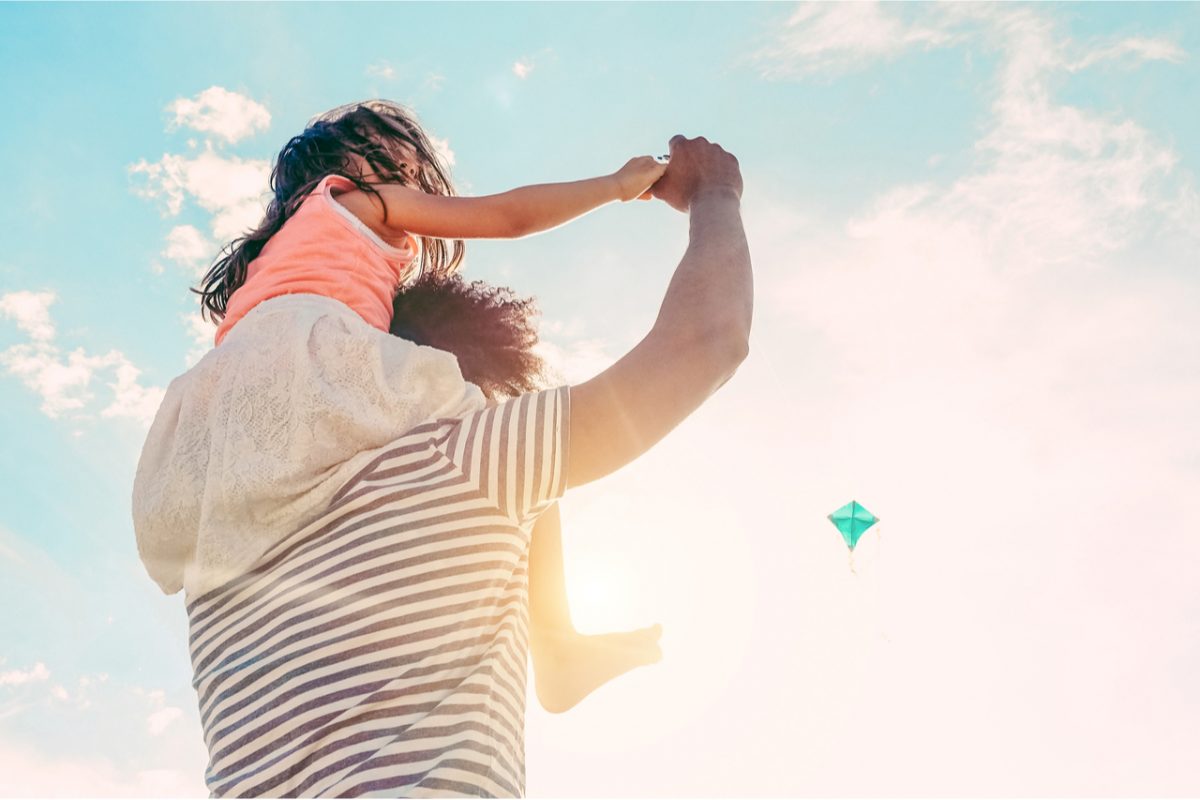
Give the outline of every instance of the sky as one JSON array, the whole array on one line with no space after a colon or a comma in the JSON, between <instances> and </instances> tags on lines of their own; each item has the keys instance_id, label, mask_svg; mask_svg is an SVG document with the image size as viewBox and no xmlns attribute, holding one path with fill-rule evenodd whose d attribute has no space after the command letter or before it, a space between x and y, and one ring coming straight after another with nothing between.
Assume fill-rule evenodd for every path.
<instances>
[{"instance_id":1,"label":"sky","mask_svg":"<svg viewBox=\"0 0 1200 800\"><path fill-rule=\"evenodd\" d=\"M132 4L0 4L0 164L7 183L0 214L0 796L204 796L204 750L188 658L183 595L163 596L139 563L130 516L130 488L142 442L166 384L202 357L212 338L189 291L221 247L260 219L273 156L314 114L353 100L384 96L412 107L441 150L463 195L611 174L633 156L663 154L672 135L703 136L737 156L744 175L742 212L754 266L755 306L749 358L708 402L641 459L561 500L567 586L576 627L589 634L663 624L663 661L617 678L562 716L527 706L527 790L530 797L1200 795L1200 436L1200 342L1193 323L1200 313L1200 4L804 4L782 3ZM688 241L687 217L658 201L608 204L562 227L517 241L469 241L464 274L537 297L544 351L568 384L595 376L645 336ZM850 554L826 515L854 498L881 519Z\"/></svg>"}]
</instances>

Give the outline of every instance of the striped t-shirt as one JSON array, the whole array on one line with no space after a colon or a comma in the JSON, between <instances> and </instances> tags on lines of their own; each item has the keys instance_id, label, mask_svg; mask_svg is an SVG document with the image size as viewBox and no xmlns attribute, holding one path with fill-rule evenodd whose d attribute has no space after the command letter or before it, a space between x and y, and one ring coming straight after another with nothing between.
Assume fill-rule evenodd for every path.
<instances>
[{"instance_id":1,"label":"striped t-shirt","mask_svg":"<svg viewBox=\"0 0 1200 800\"><path fill-rule=\"evenodd\" d=\"M245 574L187 603L193 676L209 758L206 780L211 796L329 797L524 796L524 724L528 630L528 546L533 520L565 492L570 387L564 386L524 395L461 417L437 419L409 430L339 491L324 515L269 549Z\"/></svg>"}]
</instances>

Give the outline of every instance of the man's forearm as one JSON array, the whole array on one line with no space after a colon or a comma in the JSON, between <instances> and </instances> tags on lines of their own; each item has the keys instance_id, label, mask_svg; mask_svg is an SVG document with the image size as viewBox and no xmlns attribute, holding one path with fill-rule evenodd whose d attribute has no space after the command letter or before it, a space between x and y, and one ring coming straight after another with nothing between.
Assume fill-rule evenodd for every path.
<instances>
[{"instance_id":1,"label":"man's forearm","mask_svg":"<svg viewBox=\"0 0 1200 800\"><path fill-rule=\"evenodd\" d=\"M619 188L613 175L568 182L540 184L520 187L505 192L506 199L511 201L516 226L522 237L554 228L583 215L604 204L619 199Z\"/></svg>"},{"instance_id":2,"label":"man's forearm","mask_svg":"<svg viewBox=\"0 0 1200 800\"><path fill-rule=\"evenodd\" d=\"M753 288L750 255L740 212L740 199L732 189L699 190L689 203L690 240L688 248L669 285L655 324L656 328L689 335L712 336L729 335L736 345L748 342L752 318Z\"/></svg>"}]
</instances>

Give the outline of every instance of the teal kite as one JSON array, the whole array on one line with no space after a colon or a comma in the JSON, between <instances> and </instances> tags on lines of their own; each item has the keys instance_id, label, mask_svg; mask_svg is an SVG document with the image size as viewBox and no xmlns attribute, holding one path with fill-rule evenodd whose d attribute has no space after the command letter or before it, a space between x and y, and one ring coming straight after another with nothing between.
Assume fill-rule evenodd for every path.
<instances>
[{"instance_id":1,"label":"teal kite","mask_svg":"<svg viewBox=\"0 0 1200 800\"><path fill-rule=\"evenodd\" d=\"M852 501L827 516L838 529L851 551L853 551L856 544L862 535L879 520L856 501Z\"/></svg>"}]
</instances>

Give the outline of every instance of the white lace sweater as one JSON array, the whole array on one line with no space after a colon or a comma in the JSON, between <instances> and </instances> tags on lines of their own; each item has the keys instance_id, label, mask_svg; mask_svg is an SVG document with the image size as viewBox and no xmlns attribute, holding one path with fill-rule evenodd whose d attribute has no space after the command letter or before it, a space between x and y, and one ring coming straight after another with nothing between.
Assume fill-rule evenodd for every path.
<instances>
[{"instance_id":1,"label":"white lace sweater","mask_svg":"<svg viewBox=\"0 0 1200 800\"><path fill-rule=\"evenodd\" d=\"M454 354L410 342L376 329L342 303L319 295L277 296L258 305L200 363L171 382L149 432L137 467L132 500L134 525L139 554L150 576L167 595L185 589L189 601L243 573L272 543L305 525L322 511L336 491L393 440L421 422L478 411L488 404L479 387L464 380Z\"/></svg>"}]
</instances>

